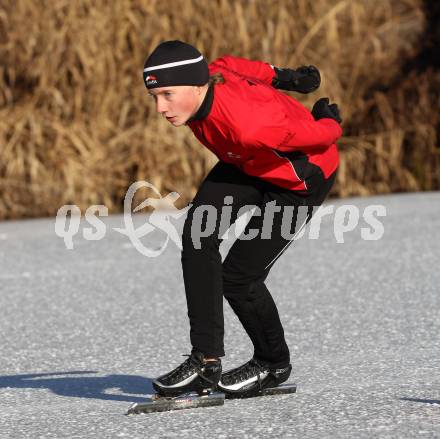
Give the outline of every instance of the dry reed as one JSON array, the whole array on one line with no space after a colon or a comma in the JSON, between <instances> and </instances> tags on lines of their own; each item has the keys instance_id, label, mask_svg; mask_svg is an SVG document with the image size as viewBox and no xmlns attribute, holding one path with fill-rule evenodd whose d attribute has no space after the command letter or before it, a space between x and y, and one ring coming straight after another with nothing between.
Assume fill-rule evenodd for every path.
<instances>
[{"instance_id":1,"label":"dry reed","mask_svg":"<svg viewBox=\"0 0 440 439\"><path fill-rule=\"evenodd\" d=\"M291 67L313 63L322 70L323 82L319 91L309 96L292 95L310 107L320 96L328 96L340 105L344 120L344 138L340 141L341 163L338 179L332 194L340 196L436 189L440 188L438 137L439 72L431 69L402 75L405 65L418 54L426 26L422 0L307 0L172 1L98 0L58 1L0 0L0 219L53 215L61 205L75 203L84 211L90 204L105 204L111 213L120 211L126 190L133 181L144 179L154 184L164 195L172 190L182 194L177 206L190 201L202 179L217 160L210 152L199 144L188 128L175 129L156 115L142 82L142 67L146 55L162 40L179 39L192 43L210 60L227 53ZM138 193L139 200L147 194Z\"/></svg>"}]
</instances>

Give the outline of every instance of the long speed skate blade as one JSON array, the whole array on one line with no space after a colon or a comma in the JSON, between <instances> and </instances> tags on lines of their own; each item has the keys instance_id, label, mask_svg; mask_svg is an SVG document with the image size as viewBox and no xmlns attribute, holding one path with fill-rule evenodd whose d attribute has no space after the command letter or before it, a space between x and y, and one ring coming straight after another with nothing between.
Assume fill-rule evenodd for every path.
<instances>
[{"instance_id":1,"label":"long speed skate blade","mask_svg":"<svg viewBox=\"0 0 440 439\"><path fill-rule=\"evenodd\" d=\"M292 393L296 393L297 388L296 384L292 383L283 383L278 386L271 388L262 389L261 396L270 395L288 394Z\"/></svg>"},{"instance_id":2,"label":"long speed skate blade","mask_svg":"<svg viewBox=\"0 0 440 439\"><path fill-rule=\"evenodd\" d=\"M276 395L285 394L296 393L297 388L296 384L292 383L283 383L277 386L269 388L266 388L261 391L255 391L247 393L226 393L224 397L228 399L258 397L261 396Z\"/></svg>"},{"instance_id":3,"label":"long speed skate blade","mask_svg":"<svg viewBox=\"0 0 440 439\"><path fill-rule=\"evenodd\" d=\"M194 408L222 405L224 404L225 397L224 393L215 392L208 395L199 396L197 393L191 393L175 397L165 397L155 396L149 401L142 403L135 403L130 406L126 415L134 414L149 413Z\"/></svg>"}]
</instances>

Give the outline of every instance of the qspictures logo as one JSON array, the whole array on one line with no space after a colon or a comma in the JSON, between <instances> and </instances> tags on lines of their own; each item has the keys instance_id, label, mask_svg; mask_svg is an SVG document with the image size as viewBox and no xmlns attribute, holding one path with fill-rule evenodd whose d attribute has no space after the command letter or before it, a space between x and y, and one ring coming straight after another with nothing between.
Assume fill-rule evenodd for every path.
<instances>
[{"instance_id":1,"label":"qspictures logo","mask_svg":"<svg viewBox=\"0 0 440 439\"><path fill-rule=\"evenodd\" d=\"M326 215L333 218L333 234L337 243L343 244L346 233L359 233L362 240L371 241L382 239L384 232L384 226L378 218L386 216L386 208L382 205L367 205L362 212L356 205L346 204L335 207L334 205L314 206L312 214L309 206L278 206L274 200L264 206L250 205L240 206L235 223L231 219L233 197L229 195L224 197L224 204L219 208L212 205L199 205L193 209L190 226L192 243L197 250L201 248L203 239L217 233L220 239L228 239L232 224L236 225L234 232L236 239L250 240L258 236L262 239L272 239L274 215L282 215L280 234L286 240L297 240L305 236L306 224L308 224L308 239L319 239L322 221ZM137 181L129 187L124 199L123 227L114 227L110 229L127 237L137 251L148 257L157 257L164 251L170 240L182 251L182 241L173 221L177 221L193 207L192 203L179 210L174 204L180 196L177 192L172 192L163 197L154 185L146 181ZM73 238L80 233L82 213L77 205L64 205L57 212L55 223L55 234L64 240L67 250L74 250ZM86 209L84 217L88 226L82 228L82 236L84 240L93 241L104 239L107 232L107 226L99 217L108 216L108 208L104 205L93 205ZM164 238L160 247L150 247L140 240L154 231L159 231ZM151 189L157 197L149 197L133 208L133 200L137 191L144 188ZM148 206L152 207L153 211L149 215L145 215L145 223L136 228L133 221L133 215ZM262 229L251 229L243 233L244 227L253 215L262 216ZM362 221L364 226L359 227Z\"/></svg>"}]
</instances>

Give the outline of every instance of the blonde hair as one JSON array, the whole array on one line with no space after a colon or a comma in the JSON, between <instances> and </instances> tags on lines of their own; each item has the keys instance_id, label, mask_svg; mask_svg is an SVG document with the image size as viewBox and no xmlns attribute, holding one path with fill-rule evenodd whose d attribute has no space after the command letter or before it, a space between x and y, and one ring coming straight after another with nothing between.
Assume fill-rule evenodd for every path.
<instances>
[{"instance_id":1,"label":"blonde hair","mask_svg":"<svg viewBox=\"0 0 440 439\"><path fill-rule=\"evenodd\" d=\"M226 82L221 72L217 72L210 76L209 81L209 85L211 85L222 84Z\"/></svg>"}]
</instances>

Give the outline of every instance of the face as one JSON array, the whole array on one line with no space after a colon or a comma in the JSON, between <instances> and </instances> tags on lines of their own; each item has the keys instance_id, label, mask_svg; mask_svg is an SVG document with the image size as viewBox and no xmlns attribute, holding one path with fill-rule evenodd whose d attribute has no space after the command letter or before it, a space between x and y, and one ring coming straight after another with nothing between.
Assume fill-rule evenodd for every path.
<instances>
[{"instance_id":1,"label":"face","mask_svg":"<svg viewBox=\"0 0 440 439\"><path fill-rule=\"evenodd\" d=\"M196 112L200 103L201 93L201 87L191 86L175 86L171 87L162 87L151 89L148 92L150 96L154 99L156 106L156 111L164 116L173 125L177 127L185 124L188 119Z\"/></svg>"}]
</instances>

